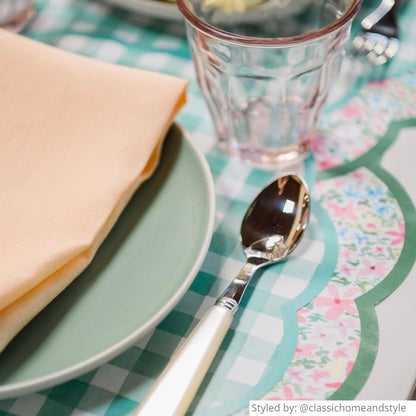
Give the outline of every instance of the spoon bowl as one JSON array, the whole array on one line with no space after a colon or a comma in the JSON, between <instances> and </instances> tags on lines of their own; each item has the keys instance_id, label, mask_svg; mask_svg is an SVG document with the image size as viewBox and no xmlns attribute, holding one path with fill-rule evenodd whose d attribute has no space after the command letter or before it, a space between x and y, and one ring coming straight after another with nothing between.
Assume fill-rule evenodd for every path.
<instances>
[{"instance_id":1,"label":"spoon bowl","mask_svg":"<svg viewBox=\"0 0 416 416\"><path fill-rule=\"evenodd\" d=\"M133 415L152 416L158 414L177 416L185 414L193 398L232 322L232 318L251 279L259 268L284 260L298 245L309 222L310 208L310 199L307 184L298 176L293 174L278 178L263 189L250 205L243 219L240 232L242 246L247 258L245 265L215 303L205 314L189 336L173 355L167 366L139 407Z\"/></svg>"},{"instance_id":2,"label":"spoon bowl","mask_svg":"<svg viewBox=\"0 0 416 416\"><path fill-rule=\"evenodd\" d=\"M250 205L243 219L241 227L241 243L247 258L260 256L267 259L271 262L277 262L288 256L298 245L309 221L310 205L308 189L304 182L296 175L288 175L274 181L263 190Z\"/></svg>"},{"instance_id":3,"label":"spoon bowl","mask_svg":"<svg viewBox=\"0 0 416 416\"><path fill-rule=\"evenodd\" d=\"M284 260L298 245L309 222L310 208L310 198L307 186L298 175L286 175L275 180L262 190L249 207L243 219L240 232L242 245L247 258L246 264L234 280L228 287L216 303L229 308L232 312L236 309L249 282L259 267Z\"/></svg>"}]
</instances>

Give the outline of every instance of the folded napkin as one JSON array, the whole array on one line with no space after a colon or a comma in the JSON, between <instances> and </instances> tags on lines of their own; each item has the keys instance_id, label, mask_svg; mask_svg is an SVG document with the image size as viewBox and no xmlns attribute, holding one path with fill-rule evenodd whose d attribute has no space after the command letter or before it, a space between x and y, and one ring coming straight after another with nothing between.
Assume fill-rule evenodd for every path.
<instances>
[{"instance_id":1,"label":"folded napkin","mask_svg":"<svg viewBox=\"0 0 416 416\"><path fill-rule=\"evenodd\" d=\"M175 115L185 101L186 81L171 76L108 64L66 52L0 29L0 301L0 352L19 330L68 285L87 266L130 198L140 184L151 175L158 162L162 143Z\"/></svg>"}]
</instances>

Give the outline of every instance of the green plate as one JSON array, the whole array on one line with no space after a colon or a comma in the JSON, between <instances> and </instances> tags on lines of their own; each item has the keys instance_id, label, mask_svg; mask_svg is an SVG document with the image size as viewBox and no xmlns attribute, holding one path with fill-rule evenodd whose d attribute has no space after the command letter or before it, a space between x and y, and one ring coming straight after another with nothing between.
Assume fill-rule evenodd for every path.
<instances>
[{"instance_id":1,"label":"green plate","mask_svg":"<svg viewBox=\"0 0 416 416\"><path fill-rule=\"evenodd\" d=\"M207 252L212 235L215 208L212 178L205 159L177 125L173 125L169 132L163 149L161 162L154 175L139 188L87 269L59 296L21 331L0 356L0 399L33 392L68 380L90 370L111 359L131 346L159 323L174 307L189 287L197 273Z\"/></svg>"}]
</instances>

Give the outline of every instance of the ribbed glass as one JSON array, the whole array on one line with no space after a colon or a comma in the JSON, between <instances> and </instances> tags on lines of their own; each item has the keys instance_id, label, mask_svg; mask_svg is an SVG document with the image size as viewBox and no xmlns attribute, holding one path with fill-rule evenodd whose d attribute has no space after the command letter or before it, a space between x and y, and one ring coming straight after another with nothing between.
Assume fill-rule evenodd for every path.
<instances>
[{"instance_id":1,"label":"ribbed glass","mask_svg":"<svg viewBox=\"0 0 416 416\"><path fill-rule=\"evenodd\" d=\"M338 73L345 47L350 31L351 23L361 4L361 0L271 0L243 11L230 13L219 7L206 7L203 0L177 0L178 6L186 20L188 37L194 61L198 82L211 113L220 147L229 152L260 165L272 165L288 163L304 158L310 150L320 110Z\"/></svg>"}]
</instances>

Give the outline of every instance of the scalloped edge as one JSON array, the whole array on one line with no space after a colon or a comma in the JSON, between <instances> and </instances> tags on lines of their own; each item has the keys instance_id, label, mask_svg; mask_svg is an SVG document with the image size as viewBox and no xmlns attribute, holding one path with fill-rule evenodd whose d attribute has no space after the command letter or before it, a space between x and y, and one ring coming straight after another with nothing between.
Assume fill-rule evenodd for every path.
<instances>
[{"instance_id":1,"label":"scalloped edge","mask_svg":"<svg viewBox=\"0 0 416 416\"><path fill-rule=\"evenodd\" d=\"M412 201L406 191L393 175L381 166L381 160L385 152L397 138L401 129L411 127L416 127L416 118L399 121L393 121L380 141L374 147L357 159L345 165L324 171L318 173L318 180L327 179L349 173L360 167L365 167L385 183L398 202L403 214L406 231L404 245L399 259L387 277L370 291L357 298L356 302L362 326L361 341L356 361L350 373L340 388L330 396L328 400L345 400L354 399L366 382L374 364L378 349L379 332L375 306L395 291L404 281L407 277L416 260L416 253L411 248L416 246L416 210ZM374 339L378 340L374 346Z\"/></svg>"}]
</instances>

